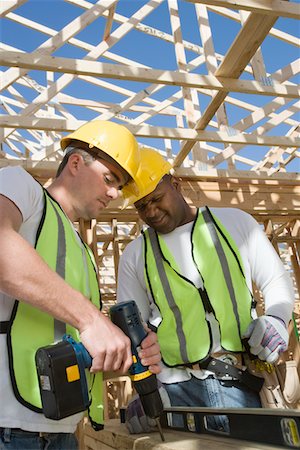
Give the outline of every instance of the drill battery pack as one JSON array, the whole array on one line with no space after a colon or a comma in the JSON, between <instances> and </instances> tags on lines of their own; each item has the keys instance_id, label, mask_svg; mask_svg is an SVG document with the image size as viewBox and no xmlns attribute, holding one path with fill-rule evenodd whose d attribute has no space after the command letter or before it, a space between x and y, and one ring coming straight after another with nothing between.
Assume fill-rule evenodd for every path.
<instances>
[{"instance_id":1,"label":"drill battery pack","mask_svg":"<svg viewBox=\"0 0 300 450\"><path fill-rule=\"evenodd\" d=\"M87 409L89 405L88 392L85 373L85 369L79 360L73 345L67 341L63 341L53 345L43 347L37 350L35 358L39 382L43 412L48 419L59 420Z\"/></svg>"}]
</instances>

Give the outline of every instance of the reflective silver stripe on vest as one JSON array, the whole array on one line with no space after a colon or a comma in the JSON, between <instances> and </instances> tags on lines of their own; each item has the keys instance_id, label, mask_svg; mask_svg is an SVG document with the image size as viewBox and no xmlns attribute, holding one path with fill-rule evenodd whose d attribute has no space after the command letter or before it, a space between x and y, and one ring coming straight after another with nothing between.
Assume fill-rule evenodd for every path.
<instances>
[{"instance_id":1,"label":"reflective silver stripe on vest","mask_svg":"<svg viewBox=\"0 0 300 450\"><path fill-rule=\"evenodd\" d=\"M57 251L56 268L56 272L65 280L65 272L66 250L66 246L65 231L63 223L61 218L57 211L55 206L53 206L57 219L58 225L58 234ZM54 319L54 343L60 340L66 332L66 324L57 319Z\"/></svg>"},{"instance_id":2,"label":"reflective silver stripe on vest","mask_svg":"<svg viewBox=\"0 0 300 450\"><path fill-rule=\"evenodd\" d=\"M84 266L84 268L86 276L85 289L85 293L84 293L87 298L91 298L91 291L89 279L89 275L87 257L87 250L83 245L81 241L80 242Z\"/></svg>"},{"instance_id":3,"label":"reflective silver stripe on vest","mask_svg":"<svg viewBox=\"0 0 300 450\"><path fill-rule=\"evenodd\" d=\"M182 325L182 319L181 314L177 305L174 299L166 274L163 264L163 261L158 243L157 237L155 232L151 227L148 230L151 244L156 264L157 269L164 291L167 301L174 315L176 323L176 327L177 335L179 339L180 347L180 352L183 363L188 363L189 359L186 350L186 340Z\"/></svg>"},{"instance_id":4,"label":"reflective silver stripe on vest","mask_svg":"<svg viewBox=\"0 0 300 450\"><path fill-rule=\"evenodd\" d=\"M220 241L214 224L212 219L206 207L201 208L201 212L206 223L213 242L220 262L226 283L233 307L234 314L238 325L239 333L241 335L240 319L239 318L237 304L231 276L229 267L227 259Z\"/></svg>"}]
</instances>

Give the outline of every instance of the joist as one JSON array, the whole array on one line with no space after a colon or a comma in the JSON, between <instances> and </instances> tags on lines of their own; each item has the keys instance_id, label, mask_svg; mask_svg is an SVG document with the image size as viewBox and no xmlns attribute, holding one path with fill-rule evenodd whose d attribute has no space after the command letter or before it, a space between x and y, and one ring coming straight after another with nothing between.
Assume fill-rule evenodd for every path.
<instances>
[{"instance_id":1,"label":"joist","mask_svg":"<svg viewBox=\"0 0 300 450\"><path fill-rule=\"evenodd\" d=\"M94 61L86 61L82 60L40 55L38 54L26 54L19 52L7 52L0 53L0 64L5 66L16 67L20 67L29 70L44 70L67 74L86 75L104 78L114 78L119 80L123 79L133 81L148 82L167 85L208 89L224 92L230 91L251 94L273 96L281 96L287 98L298 98L300 95L300 88L296 86L285 85L277 83L273 86L269 86L257 81L239 80L222 76L202 75L155 69L147 69L114 64L102 63Z\"/></svg>"},{"instance_id":2,"label":"joist","mask_svg":"<svg viewBox=\"0 0 300 450\"><path fill-rule=\"evenodd\" d=\"M0 17L2 17L6 16L6 15L17 7L18 7L25 3L28 0L6 0L6 1L1 3L0 8Z\"/></svg>"},{"instance_id":3,"label":"joist","mask_svg":"<svg viewBox=\"0 0 300 450\"><path fill-rule=\"evenodd\" d=\"M270 136L254 136L250 134L241 133L233 135L225 132L215 132L203 130L188 129L157 127L146 125L128 125L127 127L136 137L167 138L171 138L175 140L184 140L193 142L200 141L228 143L232 143L248 145L271 146L279 145L282 147L300 147L300 137ZM18 127L28 129L66 131L73 131L85 122L84 121L31 117L24 117L17 115L12 116L0 115L0 126L8 128L14 128Z\"/></svg>"},{"instance_id":4,"label":"joist","mask_svg":"<svg viewBox=\"0 0 300 450\"><path fill-rule=\"evenodd\" d=\"M221 76L225 77L238 78L249 61L276 21L277 16L263 16L256 13L251 13L236 38L232 45L226 54L221 64L215 73L215 76ZM206 109L197 123L195 129L202 130L209 124L209 122L226 97L227 93L223 92L218 92L214 97ZM180 166L193 146L194 142L186 142L182 147L174 162L175 167Z\"/></svg>"},{"instance_id":5,"label":"joist","mask_svg":"<svg viewBox=\"0 0 300 450\"><path fill-rule=\"evenodd\" d=\"M299 4L295 2L288 2L285 0L242 0L238 1L234 0L185 0L188 2L197 4L198 3L202 3L222 7L255 12L268 15L274 15L296 19L300 20L300 15Z\"/></svg>"}]
</instances>

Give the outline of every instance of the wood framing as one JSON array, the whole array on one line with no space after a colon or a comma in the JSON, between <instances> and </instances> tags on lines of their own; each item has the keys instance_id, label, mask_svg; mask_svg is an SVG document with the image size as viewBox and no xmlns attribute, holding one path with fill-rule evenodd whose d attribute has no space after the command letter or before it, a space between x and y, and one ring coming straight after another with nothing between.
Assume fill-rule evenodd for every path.
<instances>
[{"instance_id":1,"label":"wood framing","mask_svg":"<svg viewBox=\"0 0 300 450\"><path fill-rule=\"evenodd\" d=\"M0 75L1 105L0 125L2 125L0 165L9 164L15 160L52 162L61 158L59 139L66 132L71 131L85 121L87 111L95 118L114 120L128 125L137 137L160 149L178 168L188 163L205 170L220 168L265 171L267 167L270 172L299 172L299 132L297 119L299 88L294 81L300 66L296 49L300 38L275 26L279 17L287 21L296 21L300 17L297 3L277 0L234 2L230 0L220 1L184 0L157 0L138 2L129 16L118 0L99 0L93 3L83 0L64 0L74 18L58 29L39 23L21 10L33 1L8 1L0 10L4 26L0 63L4 67ZM283 43L294 58L280 68L269 70L262 46L270 37L276 38L269 50L276 54L276 42ZM23 31L44 37L34 50L27 51L26 45L16 49L5 30L11 24ZM231 21L236 33L232 38L228 50L222 54L215 50L221 43L215 20ZM150 64L147 55L147 44L151 48L165 48L169 57L175 56L177 67L167 67L165 58L161 60L158 53L156 63ZM116 45L134 34L143 38L143 54L138 50L138 46L131 46L120 52ZM99 30L98 40L93 44L78 35L96 25ZM156 28L145 23L156 13L163 14L166 26ZM66 92L79 82L82 86L79 99ZM186 38L186 20L195 27L193 37ZM68 48L83 56L70 57ZM115 101L107 101L107 92L111 92ZM241 115L228 113L231 107L239 111ZM257 144L264 149L264 154L255 150ZM89 95L90 89L98 91L98 95ZM257 104L256 96L264 99ZM45 75L43 83L41 74Z\"/></svg>"},{"instance_id":2,"label":"wood framing","mask_svg":"<svg viewBox=\"0 0 300 450\"><path fill-rule=\"evenodd\" d=\"M156 148L174 167L176 176L181 178L183 193L190 205L239 208L251 214L259 222L293 278L296 302L294 314L296 325L300 331L300 163L299 86L296 81L300 71L299 46L299 3L282 0L146 0L124 2L120 0L54 0L49 1L23 0L5 0L0 3L1 31L0 64L0 167L20 165L46 186L50 183L63 156L59 139L91 119L111 120L125 125L134 133L140 145ZM122 199L112 202L95 220L74 224L94 253L98 266L99 282L105 313L116 300L116 284L119 259L127 244L140 235L143 225L133 207L122 210ZM125 378L116 381L106 380L108 410L112 418L132 393ZM294 337L290 344L293 355L300 367L300 344ZM98 444L88 430L85 437L92 448ZM50 21L51 11L46 8L55 8L57 22Z\"/></svg>"},{"instance_id":3,"label":"wood framing","mask_svg":"<svg viewBox=\"0 0 300 450\"><path fill-rule=\"evenodd\" d=\"M239 207L253 215L265 228L271 240L290 255L289 266L294 274L295 288L299 287L300 144L299 131L299 87L296 82L300 70L299 51L299 29L295 25L300 16L298 3L279 0L180 0L146 0L128 3L128 8L119 0L66 0L52 3L58 14L64 8L59 21L50 23L44 10L39 13L46 19L39 23L29 11L34 0L7 0L1 5L2 37L0 56L0 168L9 165L21 165L45 185L51 181L62 157L59 140L89 119L111 120L124 124L134 133L140 144L158 149L174 166L176 175L181 176L184 195L191 204L200 205ZM119 258L126 244L140 233L141 225L134 209L120 210L121 200L112 203L94 223L77 225L97 257L100 267L101 288L107 302L114 301L116 272ZM47 7L48 2L34 2L35 9ZM15 45L14 33L24 36L19 45Z\"/></svg>"}]
</instances>

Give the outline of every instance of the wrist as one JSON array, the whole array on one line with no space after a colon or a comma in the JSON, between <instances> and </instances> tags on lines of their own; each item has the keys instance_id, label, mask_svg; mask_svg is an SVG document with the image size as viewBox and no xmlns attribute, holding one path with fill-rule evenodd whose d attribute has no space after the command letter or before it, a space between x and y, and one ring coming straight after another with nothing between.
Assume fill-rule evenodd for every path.
<instances>
[{"instance_id":1,"label":"wrist","mask_svg":"<svg viewBox=\"0 0 300 450\"><path fill-rule=\"evenodd\" d=\"M287 327L287 326L284 320L281 318L277 316L270 314L265 315L268 317L271 317L277 319L286 329Z\"/></svg>"},{"instance_id":2,"label":"wrist","mask_svg":"<svg viewBox=\"0 0 300 450\"><path fill-rule=\"evenodd\" d=\"M82 300L78 302L77 307L73 309L74 314L75 328L81 333L91 326L98 318L101 313L99 309L90 301L85 297L83 296Z\"/></svg>"}]
</instances>

